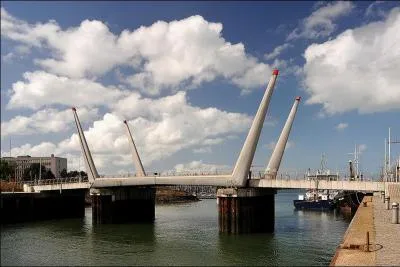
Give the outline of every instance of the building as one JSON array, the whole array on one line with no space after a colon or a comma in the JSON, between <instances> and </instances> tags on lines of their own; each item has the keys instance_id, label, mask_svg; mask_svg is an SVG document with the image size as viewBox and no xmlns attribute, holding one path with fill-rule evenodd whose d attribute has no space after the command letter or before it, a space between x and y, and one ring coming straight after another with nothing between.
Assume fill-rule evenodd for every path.
<instances>
[{"instance_id":1,"label":"building","mask_svg":"<svg viewBox=\"0 0 400 267\"><path fill-rule=\"evenodd\" d=\"M55 177L58 178L63 169L67 170L67 158L55 157L53 153L50 157L32 157L28 155L27 156L7 157L2 157L2 160L7 161L11 165L15 166L15 177L17 181L23 180L22 179L25 169L29 168L31 164L36 163L40 164L46 168L46 170L51 170Z\"/></svg>"}]
</instances>

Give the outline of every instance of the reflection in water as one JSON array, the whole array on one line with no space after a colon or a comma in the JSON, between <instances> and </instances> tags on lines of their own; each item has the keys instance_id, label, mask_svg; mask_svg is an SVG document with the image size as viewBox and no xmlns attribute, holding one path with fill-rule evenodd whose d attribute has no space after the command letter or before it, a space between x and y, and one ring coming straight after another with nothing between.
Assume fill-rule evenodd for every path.
<instances>
[{"instance_id":1,"label":"reflection in water","mask_svg":"<svg viewBox=\"0 0 400 267\"><path fill-rule=\"evenodd\" d=\"M82 219L74 219L27 223L2 227L1 238L1 265L282 265L328 265L336 247L340 242L347 227L348 223L342 220L341 216L333 212L320 212L294 211L293 200L297 198L297 192L290 193L280 193L276 194L275 234L227 235L218 233L217 205L215 199L205 200L198 202L175 205L164 205L156 206L156 221L152 224L92 225L90 208L86 208L86 217Z\"/></svg>"}]
</instances>

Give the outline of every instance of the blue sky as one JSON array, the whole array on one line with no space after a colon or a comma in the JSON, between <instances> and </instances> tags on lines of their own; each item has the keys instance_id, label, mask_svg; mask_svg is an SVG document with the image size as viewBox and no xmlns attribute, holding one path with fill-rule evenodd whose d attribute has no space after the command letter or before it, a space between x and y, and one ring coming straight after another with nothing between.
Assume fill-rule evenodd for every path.
<instances>
[{"instance_id":1,"label":"blue sky","mask_svg":"<svg viewBox=\"0 0 400 267\"><path fill-rule=\"evenodd\" d=\"M278 138L296 95L302 98L281 167L281 172L302 173L308 168L318 169L322 152L326 154L328 167L345 173L355 144L361 145L361 168L368 175L376 175L383 162L384 139L390 126L394 137L400 138L399 110L400 106L400 10L397 2L131 2L2 2L1 19L1 156L9 155L9 143L11 138L13 156L25 154L46 156L51 153L69 158L69 167L77 168L80 152L69 107L76 105L100 173L134 172L121 120L128 118L146 170L230 169L236 160L273 68L279 68L280 72L253 164L257 166L266 166L273 144ZM393 160L400 155L400 145L392 145Z\"/></svg>"}]
</instances>

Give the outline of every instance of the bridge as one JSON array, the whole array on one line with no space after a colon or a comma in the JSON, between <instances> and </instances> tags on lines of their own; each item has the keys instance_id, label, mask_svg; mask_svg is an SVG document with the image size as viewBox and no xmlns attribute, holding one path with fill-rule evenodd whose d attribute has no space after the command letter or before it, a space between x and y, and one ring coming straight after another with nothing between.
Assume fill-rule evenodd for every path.
<instances>
[{"instance_id":1,"label":"bridge","mask_svg":"<svg viewBox=\"0 0 400 267\"><path fill-rule=\"evenodd\" d=\"M250 169L277 78L279 70L274 70L268 84L233 170L231 174L217 175L172 175L160 176L146 174L130 130L127 121L124 122L132 153L132 157L136 172L136 176L122 177L100 177L96 168L77 113L76 108L72 108L88 177L88 181L56 182L47 184L29 185L24 186L25 191L53 194L57 191L68 196L69 192L90 190L92 205L93 223L100 223L138 221L153 221L155 214L154 204L155 194L155 185L209 185L219 187L217 192L219 212L219 223L221 232L235 233L256 232L272 232L274 228L275 193L277 189L293 188L304 189L312 188L363 191L385 191L386 184L382 182L348 181L317 181L276 179L279 168L301 97L296 97L287 119L268 163L262 179L249 179Z\"/></svg>"},{"instance_id":2,"label":"bridge","mask_svg":"<svg viewBox=\"0 0 400 267\"><path fill-rule=\"evenodd\" d=\"M207 185L219 187L235 187L227 183L228 179L225 180L221 179L211 179L216 176L210 176L210 184L202 180L205 176L189 176L194 179L189 179L188 176L147 176L148 177L138 177L137 179L127 178L98 178L93 185L87 181L78 181L78 179L62 179L44 180L39 184L33 184L25 185L32 188L24 190L39 192L44 191L82 189L115 187L134 186L155 186L178 185ZM366 181L352 181L346 180L340 181L335 181L296 179L249 179L249 187L254 188L290 189L305 189L338 190L370 192L385 191L386 186L393 183L388 182Z\"/></svg>"}]
</instances>

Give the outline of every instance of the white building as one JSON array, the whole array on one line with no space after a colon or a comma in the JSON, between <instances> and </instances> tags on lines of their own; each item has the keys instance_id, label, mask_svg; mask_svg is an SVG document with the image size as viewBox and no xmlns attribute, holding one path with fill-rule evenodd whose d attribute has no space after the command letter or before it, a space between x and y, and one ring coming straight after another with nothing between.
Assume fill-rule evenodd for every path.
<instances>
[{"instance_id":1,"label":"white building","mask_svg":"<svg viewBox=\"0 0 400 267\"><path fill-rule=\"evenodd\" d=\"M50 157L32 157L28 155L27 156L7 157L2 157L2 160L7 161L11 165L16 166L14 175L17 181L19 181L22 179L25 169L29 168L31 164L36 163L40 164L46 168L46 170L51 170L55 177L58 178L63 169L67 170L67 158L55 157L53 153Z\"/></svg>"}]
</instances>

